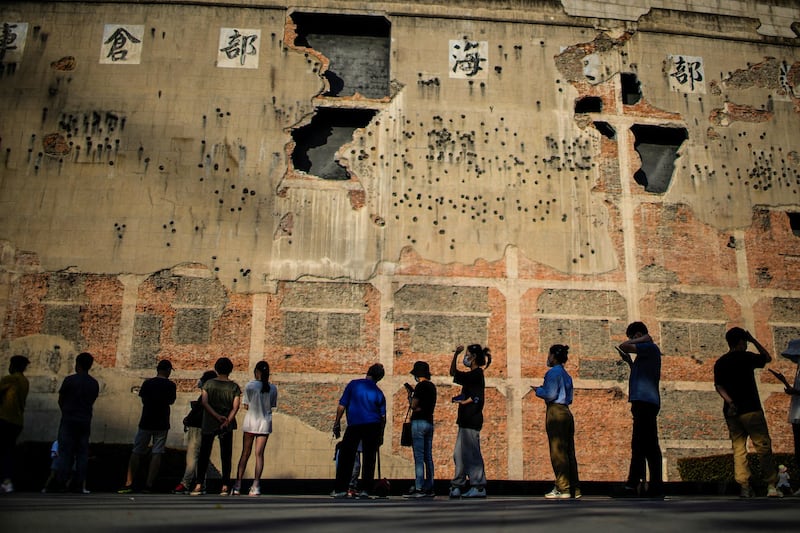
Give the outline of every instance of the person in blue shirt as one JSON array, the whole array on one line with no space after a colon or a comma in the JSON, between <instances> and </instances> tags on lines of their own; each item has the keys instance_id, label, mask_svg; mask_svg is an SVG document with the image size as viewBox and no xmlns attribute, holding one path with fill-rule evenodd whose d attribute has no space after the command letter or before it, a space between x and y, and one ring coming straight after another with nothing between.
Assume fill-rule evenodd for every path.
<instances>
[{"instance_id":1,"label":"person in blue shirt","mask_svg":"<svg viewBox=\"0 0 800 533\"><path fill-rule=\"evenodd\" d=\"M386 420L386 401L383 393L376 385L385 376L384 366L376 362L369 368L365 378L353 380L346 387L339 401L333 427L333 434L338 439L341 434L341 418L346 412L347 418L347 427L339 449L333 498L348 498L348 487L352 473L359 442L362 444L362 483L359 498L370 498L368 489L373 489L377 452L383 441L383 436Z\"/></svg>"},{"instance_id":2,"label":"person in blue shirt","mask_svg":"<svg viewBox=\"0 0 800 533\"><path fill-rule=\"evenodd\" d=\"M660 409L660 397L659 386L661 367L661 353L659 348L653 341L645 324L641 322L633 322L625 329L628 340L619 345L618 350L621 357L631 368L629 383L629 399L633 421L631 444L631 458L628 478L623 489L623 496L643 496L655 498L664 498L662 455L658 438L657 416ZM646 483L646 472L649 468L650 482ZM636 354L634 359L630 354Z\"/></svg>"},{"instance_id":3,"label":"person in blue shirt","mask_svg":"<svg viewBox=\"0 0 800 533\"><path fill-rule=\"evenodd\" d=\"M542 386L533 388L537 397L542 398L546 403L546 429L549 445L551 462L555 476L555 486L549 493L545 494L545 498L552 499L581 498L579 479L574 440L575 428L574 419L569 407L573 400L573 385L572 378L563 366L568 360L569 345L556 344L550 347L546 362L550 369L546 372Z\"/></svg>"}]
</instances>

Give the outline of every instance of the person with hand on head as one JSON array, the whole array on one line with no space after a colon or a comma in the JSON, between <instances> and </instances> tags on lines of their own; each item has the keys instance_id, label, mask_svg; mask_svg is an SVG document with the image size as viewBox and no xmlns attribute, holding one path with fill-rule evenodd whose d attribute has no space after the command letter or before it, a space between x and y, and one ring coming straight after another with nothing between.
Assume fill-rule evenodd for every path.
<instances>
[{"instance_id":1,"label":"person with hand on head","mask_svg":"<svg viewBox=\"0 0 800 533\"><path fill-rule=\"evenodd\" d=\"M550 346L546 362L549 369L545 374L542 386L533 388L537 397L542 398L546 404L546 431L548 438L551 462L555 476L555 487L544 497L548 499L581 498L579 479L574 440L575 428L574 419L569 407L573 400L573 384L571 375L563 368L568 359L569 346L558 344Z\"/></svg>"},{"instance_id":2,"label":"person with hand on head","mask_svg":"<svg viewBox=\"0 0 800 533\"><path fill-rule=\"evenodd\" d=\"M13 465L17 439L22 431L24 422L24 411L29 388L29 381L23 374L30 362L27 358L21 355L15 355L10 358L9 365L9 373L0 380L0 481L0 493L10 493L14 491L12 480Z\"/></svg>"},{"instance_id":3,"label":"person with hand on head","mask_svg":"<svg viewBox=\"0 0 800 533\"><path fill-rule=\"evenodd\" d=\"M432 447L434 431L434 413L437 397L437 389L431 380L430 365L424 361L416 361L411 371L416 381L416 385L413 389L410 406L411 414L412 448L415 465L415 484L411 491L404 496L410 498L434 497L434 465L432 455Z\"/></svg>"},{"instance_id":4,"label":"person with hand on head","mask_svg":"<svg viewBox=\"0 0 800 533\"><path fill-rule=\"evenodd\" d=\"M151 492L160 468L161 460L166 448L166 443L170 422L170 406L176 401L176 384L169 379L173 368L169 360L163 359L157 365L157 376L146 380L142 384L138 393L142 403L142 411L129 462L125 486L117 492L121 495L134 492L134 483L138 473L142 457L147 454L149 445L152 439L151 456L145 486L142 492Z\"/></svg>"},{"instance_id":5,"label":"person with hand on head","mask_svg":"<svg viewBox=\"0 0 800 533\"><path fill-rule=\"evenodd\" d=\"M249 496L261 496L260 480L264 464L264 451L269 437L272 432L272 410L276 408L278 393L277 388L269 382L270 374L270 369L267 361L259 361L254 367L254 378L245 387L242 404L246 412L242 425L242 450L237 470L237 478L232 491L232 495L239 495L246 466L252 452L254 442L256 449L255 465L253 482L249 490Z\"/></svg>"},{"instance_id":6,"label":"person with hand on head","mask_svg":"<svg viewBox=\"0 0 800 533\"><path fill-rule=\"evenodd\" d=\"M463 371L457 369L458 356L465 350L462 344L456 347L450 366L450 373L455 383L462 386L461 393L451 400L458 405L457 425L458 431L454 451L455 474L451 481L450 498L485 498L487 494L485 471L480 445L480 434L483 424L483 412L485 389L484 369L491 365L491 354L488 347L484 348L479 344L473 344L468 346L462 361L467 370ZM469 490L465 490L468 481L470 486Z\"/></svg>"},{"instance_id":7,"label":"person with hand on head","mask_svg":"<svg viewBox=\"0 0 800 533\"><path fill-rule=\"evenodd\" d=\"M332 496L336 498L349 498L348 489L359 444L363 447L361 488L358 498L370 498L369 490L374 490L374 478L378 449L383 442L383 437L386 421L386 401L383 393L377 384L386 375L382 364L376 363L369 367L365 378L349 381L338 403L333 428L333 435L338 439L341 435L341 420L346 412L347 426L339 448L334 489Z\"/></svg>"},{"instance_id":8,"label":"person with hand on head","mask_svg":"<svg viewBox=\"0 0 800 533\"><path fill-rule=\"evenodd\" d=\"M659 387L661 368L661 352L649 334L646 325L638 321L628 325L625 332L628 340L619 345L617 349L623 361L630 366L629 389L629 399L633 421L631 441L631 458L628 478L623 488L622 497L641 496L656 498L664 498L662 455L659 443L657 417L660 410L660 392ZM650 474L649 485L646 481L647 469Z\"/></svg>"},{"instance_id":9,"label":"person with hand on head","mask_svg":"<svg viewBox=\"0 0 800 533\"><path fill-rule=\"evenodd\" d=\"M195 496L206 494L205 479L215 436L219 439L222 482L219 495L226 496L229 492L230 478L232 463L233 432L236 428L236 415L239 409L241 400L241 388L228 378L233 369L233 364L229 358L221 357L215 363L214 368L218 375L204 384L201 396L201 402L204 407L201 442L197 470L197 478L195 486L190 495Z\"/></svg>"},{"instance_id":10,"label":"person with hand on head","mask_svg":"<svg viewBox=\"0 0 800 533\"><path fill-rule=\"evenodd\" d=\"M718 359L714 366L714 379L715 389L724 401L723 412L732 444L734 460L734 476L741 489L740 496L746 498L754 496L750 483L751 474L747 460L747 441L749 437L760 461L761 469L767 484L767 496L776 498L784 496L776 487L778 476L772 452L771 441L754 374L755 369L762 368L772 360L770 353L747 331L739 327L732 327L726 334L726 341L730 350ZM753 344L758 353L747 352L748 344Z\"/></svg>"}]
</instances>

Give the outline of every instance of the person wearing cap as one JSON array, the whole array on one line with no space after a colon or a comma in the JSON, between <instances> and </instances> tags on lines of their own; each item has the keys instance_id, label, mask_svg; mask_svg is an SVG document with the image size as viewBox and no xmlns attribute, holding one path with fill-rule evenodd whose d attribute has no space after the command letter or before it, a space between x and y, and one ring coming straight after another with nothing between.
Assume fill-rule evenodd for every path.
<instances>
[{"instance_id":1,"label":"person wearing cap","mask_svg":"<svg viewBox=\"0 0 800 533\"><path fill-rule=\"evenodd\" d=\"M173 490L173 494L189 494L192 486L197 477L206 477L206 472L201 476L197 476L196 470L199 457L200 447L202 436L202 431L203 413L205 409L202 404L202 393L197 399L190 402L190 412L183 420L185 436L186 449L184 474L181 481ZM208 370L203 373L197 383L197 388L201 390L206 382L217 377L217 373L213 370Z\"/></svg>"},{"instance_id":2,"label":"person wearing cap","mask_svg":"<svg viewBox=\"0 0 800 533\"><path fill-rule=\"evenodd\" d=\"M15 355L10 358L9 365L9 374L0 379L0 478L3 482L0 486L0 493L9 493L14 491L12 481L13 461L16 441L23 428L25 405L29 389L29 382L23 374L29 364L29 360L21 355Z\"/></svg>"},{"instance_id":3,"label":"person wearing cap","mask_svg":"<svg viewBox=\"0 0 800 533\"><path fill-rule=\"evenodd\" d=\"M365 378L352 380L347 385L339 401L332 430L334 437L338 439L341 435L341 420L346 412L347 426L339 449L334 490L332 494L333 498L349 498L348 488L353 469L359 441L363 449L361 490L357 497L370 498L369 490L373 489L375 469L378 450L383 441L383 436L386 420L386 401L383 393L377 384L385 375L383 364L375 363L369 367Z\"/></svg>"},{"instance_id":4,"label":"person wearing cap","mask_svg":"<svg viewBox=\"0 0 800 533\"><path fill-rule=\"evenodd\" d=\"M781 353L782 356L790 360L797 365L793 386L785 386L785 392L791 396L788 419L792 426L794 442L794 457L799 470L800 470L800 339L796 339L790 341L786 350ZM794 494L794 496L800 496L800 488Z\"/></svg>"},{"instance_id":5,"label":"person wearing cap","mask_svg":"<svg viewBox=\"0 0 800 533\"><path fill-rule=\"evenodd\" d=\"M412 392L410 408L411 412L412 446L415 466L415 485L405 497L411 498L434 497L434 467L432 455L432 448L434 429L434 413L437 397L436 387L431 380L429 364L424 361L416 361L410 373L417 383Z\"/></svg>"},{"instance_id":6,"label":"person wearing cap","mask_svg":"<svg viewBox=\"0 0 800 533\"><path fill-rule=\"evenodd\" d=\"M143 492L151 492L157 476L165 449L168 431L170 427L170 406L176 401L176 384L169 379L173 367L169 360L160 360L157 366L157 375L144 381L141 386L138 394L142 402L142 410L137 432L135 436L133 449L130 457L125 486L117 492L123 494L133 492L142 456L148 453L148 447L152 439L151 457L146 480Z\"/></svg>"}]
</instances>

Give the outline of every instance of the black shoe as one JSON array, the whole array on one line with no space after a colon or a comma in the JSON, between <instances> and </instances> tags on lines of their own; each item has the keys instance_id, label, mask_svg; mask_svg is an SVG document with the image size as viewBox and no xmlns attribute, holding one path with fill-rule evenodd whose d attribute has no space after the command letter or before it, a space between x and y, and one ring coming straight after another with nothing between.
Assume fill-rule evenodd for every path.
<instances>
[{"instance_id":1,"label":"black shoe","mask_svg":"<svg viewBox=\"0 0 800 533\"><path fill-rule=\"evenodd\" d=\"M613 498L636 498L641 497L639 491L638 487L633 487L628 485L624 485L621 489L616 490L612 495Z\"/></svg>"}]
</instances>

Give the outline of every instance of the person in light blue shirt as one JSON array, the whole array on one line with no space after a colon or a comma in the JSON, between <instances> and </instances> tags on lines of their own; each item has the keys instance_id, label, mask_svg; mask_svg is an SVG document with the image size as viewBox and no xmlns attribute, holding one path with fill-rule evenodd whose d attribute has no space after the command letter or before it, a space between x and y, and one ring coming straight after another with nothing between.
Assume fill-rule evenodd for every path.
<instances>
[{"instance_id":1,"label":"person in light blue shirt","mask_svg":"<svg viewBox=\"0 0 800 533\"><path fill-rule=\"evenodd\" d=\"M579 478L574 441L575 426L574 419L569 407L573 400L573 385L572 378L563 366L568 360L569 346L558 344L551 346L547 358L547 364L550 368L545 375L542 386L533 388L537 397L542 398L546 403L546 428L549 444L551 462L555 476L555 487L545 495L546 499L555 499L580 498Z\"/></svg>"}]
</instances>

